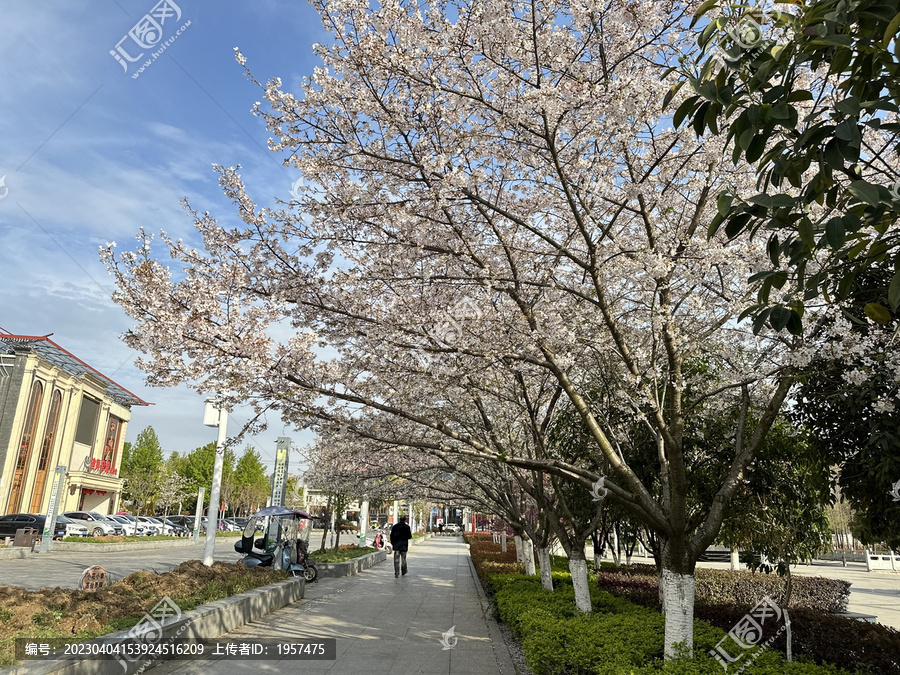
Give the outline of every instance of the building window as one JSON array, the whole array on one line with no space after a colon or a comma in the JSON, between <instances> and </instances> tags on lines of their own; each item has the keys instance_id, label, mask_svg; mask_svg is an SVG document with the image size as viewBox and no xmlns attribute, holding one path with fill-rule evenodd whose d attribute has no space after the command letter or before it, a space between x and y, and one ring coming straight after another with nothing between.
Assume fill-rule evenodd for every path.
<instances>
[{"instance_id":1,"label":"building window","mask_svg":"<svg viewBox=\"0 0 900 675\"><path fill-rule=\"evenodd\" d=\"M57 389L53 393L48 418L46 423L38 461L30 512L35 513L41 512L41 504L46 484L48 467L52 453L57 430L62 398L61 392Z\"/></svg>"},{"instance_id":2,"label":"building window","mask_svg":"<svg viewBox=\"0 0 900 675\"><path fill-rule=\"evenodd\" d=\"M87 396L83 396L75 437L75 442L92 447L93 447L96 429L97 420L99 415L100 406L100 402Z\"/></svg>"},{"instance_id":3,"label":"building window","mask_svg":"<svg viewBox=\"0 0 900 675\"><path fill-rule=\"evenodd\" d=\"M10 495L6 513L20 511L20 501L23 495L26 474L31 451L33 446L43 393L43 385L39 382L35 381L32 388L26 413L20 446L13 476Z\"/></svg>"},{"instance_id":4,"label":"building window","mask_svg":"<svg viewBox=\"0 0 900 675\"><path fill-rule=\"evenodd\" d=\"M123 423L120 419L110 416L105 437L102 461L110 462L109 466L114 467L119 443L119 437Z\"/></svg>"}]
</instances>

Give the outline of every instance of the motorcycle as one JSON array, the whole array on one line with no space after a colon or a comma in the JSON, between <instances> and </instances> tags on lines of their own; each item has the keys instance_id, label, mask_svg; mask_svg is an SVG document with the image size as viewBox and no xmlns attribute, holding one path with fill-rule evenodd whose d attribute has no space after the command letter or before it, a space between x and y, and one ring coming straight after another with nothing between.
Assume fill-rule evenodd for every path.
<instances>
[{"instance_id":1,"label":"motorcycle","mask_svg":"<svg viewBox=\"0 0 900 675\"><path fill-rule=\"evenodd\" d=\"M315 561L308 556L308 541L312 528L312 517L304 511L291 509L281 506L269 506L250 516L243 530L241 540L234 545L235 551L243 556L239 562L248 567L271 567L284 570L293 576L303 576L308 583L317 581L318 572ZM255 538L258 523L265 518L270 519L262 538ZM254 550L254 546L260 550Z\"/></svg>"}]
</instances>

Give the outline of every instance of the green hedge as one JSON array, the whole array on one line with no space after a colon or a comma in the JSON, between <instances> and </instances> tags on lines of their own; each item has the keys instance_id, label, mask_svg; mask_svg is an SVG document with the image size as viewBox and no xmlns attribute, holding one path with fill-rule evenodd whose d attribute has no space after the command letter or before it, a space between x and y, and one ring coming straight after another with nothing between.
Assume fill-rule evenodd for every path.
<instances>
[{"instance_id":1,"label":"green hedge","mask_svg":"<svg viewBox=\"0 0 900 675\"><path fill-rule=\"evenodd\" d=\"M663 663L664 618L660 613L592 587L591 595L594 612L582 615L574 605L574 592L566 575L558 572L553 575L558 586L554 591L545 591L537 578L520 575L493 575L489 582L496 590L495 599L500 619L508 625L522 645L528 665L538 675L586 674L609 675L664 673L688 675L722 675L722 666L707 653L725 636L725 632L699 620L694 622L694 658ZM849 672L830 666L820 666L810 663L787 663L779 652L766 649L743 671L745 675L836 675ZM743 660L732 667L734 672L742 665Z\"/></svg>"},{"instance_id":2,"label":"green hedge","mask_svg":"<svg viewBox=\"0 0 900 675\"><path fill-rule=\"evenodd\" d=\"M752 607L764 596L769 596L780 605L786 580L776 575L738 571L698 568L695 572L696 594L695 599L696 605L730 605ZM648 565L616 566L604 562L597 576L600 587L625 596L641 604L658 607L658 578L655 567ZM793 576L790 608L814 610L832 614L846 611L850 590L850 582L819 577Z\"/></svg>"}]
</instances>

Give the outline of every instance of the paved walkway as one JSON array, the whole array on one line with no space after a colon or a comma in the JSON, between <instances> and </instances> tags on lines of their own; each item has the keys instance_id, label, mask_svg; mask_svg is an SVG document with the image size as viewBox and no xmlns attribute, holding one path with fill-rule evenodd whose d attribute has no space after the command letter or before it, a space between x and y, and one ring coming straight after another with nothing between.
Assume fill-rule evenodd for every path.
<instances>
[{"instance_id":1,"label":"paved walkway","mask_svg":"<svg viewBox=\"0 0 900 675\"><path fill-rule=\"evenodd\" d=\"M513 675L514 669L506 647L474 577L467 548L460 537L430 539L424 544L411 546L408 557L409 575L394 578L392 558L351 578L327 579L307 586L305 599L223 636L236 639L337 638L337 661L257 660L168 661L152 669L153 675L220 672L225 673L327 673L331 675L356 675L360 673L492 675ZM453 627L456 640L449 638L442 644L442 638ZM444 644L456 645L446 650Z\"/></svg>"}]
</instances>

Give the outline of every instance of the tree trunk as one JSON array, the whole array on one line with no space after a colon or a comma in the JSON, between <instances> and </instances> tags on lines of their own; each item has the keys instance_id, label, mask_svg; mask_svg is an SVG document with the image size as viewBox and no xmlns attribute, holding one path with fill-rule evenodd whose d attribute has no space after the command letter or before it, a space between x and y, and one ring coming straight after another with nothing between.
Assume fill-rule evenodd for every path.
<instances>
[{"instance_id":1,"label":"tree trunk","mask_svg":"<svg viewBox=\"0 0 900 675\"><path fill-rule=\"evenodd\" d=\"M516 534L514 538L516 550L516 563L524 563L523 548L523 539L520 535Z\"/></svg>"},{"instance_id":2,"label":"tree trunk","mask_svg":"<svg viewBox=\"0 0 900 675\"><path fill-rule=\"evenodd\" d=\"M730 568L732 571L739 570L740 566L739 555L739 551L734 548L731 551Z\"/></svg>"},{"instance_id":3,"label":"tree trunk","mask_svg":"<svg viewBox=\"0 0 900 675\"><path fill-rule=\"evenodd\" d=\"M664 566L662 573L661 583L663 611L665 616L664 656L666 660L674 658L678 655L678 646L683 645L688 654L692 654L693 642L693 615L695 591L695 583L693 574L670 569Z\"/></svg>"},{"instance_id":4,"label":"tree trunk","mask_svg":"<svg viewBox=\"0 0 900 675\"><path fill-rule=\"evenodd\" d=\"M791 597L792 589L792 577L790 569L790 560L786 561L786 574L785 595L783 603L783 607L786 635L786 656L788 662L792 662L792 639L791 624L788 609Z\"/></svg>"},{"instance_id":5,"label":"tree trunk","mask_svg":"<svg viewBox=\"0 0 900 675\"><path fill-rule=\"evenodd\" d=\"M502 531L501 538L501 552L507 552L507 533L505 529Z\"/></svg>"},{"instance_id":6,"label":"tree trunk","mask_svg":"<svg viewBox=\"0 0 900 675\"><path fill-rule=\"evenodd\" d=\"M582 548L580 558L577 551L572 551L569 556L568 566L571 573L575 595L576 606L581 611L587 613L591 612L592 608L588 583L587 562Z\"/></svg>"},{"instance_id":7,"label":"tree trunk","mask_svg":"<svg viewBox=\"0 0 900 675\"><path fill-rule=\"evenodd\" d=\"M529 539L523 538L523 553L526 575L532 576L537 574L537 571L535 567L534 550L533 542Z\"/></svg>"},{"instance_id":8,"label":"tree trunk","mask_svg":"<svg viewBox=\"0 0 900 675\"><path fill-rule=\"evenodd\" d=\"M538 547L538 561L540 568L541 579L543 588L547 590L553 590L553 583L551 569L550 552L548 547Z\"/></svg>"}]
</instances>

